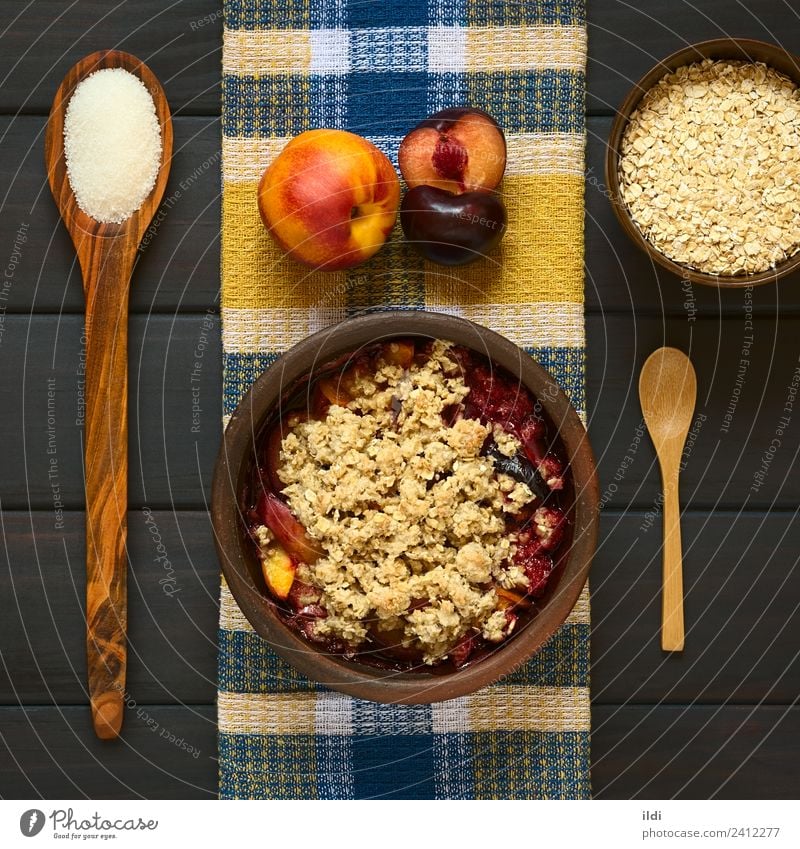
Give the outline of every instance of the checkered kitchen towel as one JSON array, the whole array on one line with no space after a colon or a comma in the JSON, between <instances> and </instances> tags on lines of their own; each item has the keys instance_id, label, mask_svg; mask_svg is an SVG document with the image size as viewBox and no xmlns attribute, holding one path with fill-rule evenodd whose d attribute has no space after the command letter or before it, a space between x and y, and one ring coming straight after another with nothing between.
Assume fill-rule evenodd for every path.
<instances>
[{"instance_id":1,"label":"checkered kitchen towel","mask_svg":"<svg viewBox=\"0 0 800 849\"><path fill-rule=\"evenodd\" d=\"M556 376L580 411L585 410L583 296L583 175L586 32L583 0L226 0L223 60L223 175L222 296L225 414L229 415L256 376L282 351L315 330L365 309L390 306L450 311L487 324L523 346ZM508 678L473 695L432 706L390 706L356 700L311 684L277 656L256 636L223 585L219 637L219 719L220 795L224 798L583 798L589 795L589 607L586 592L563 628L527 666ZM448 269L427 264L404 243L400 231L369 264L342 273L314 274L282 256L263 229L255 203L259 175L292 135L317 127L342 128L367 136L395 162L400 139L421 119L442 108L468 103L491 112L507 132L509 157L503 186L510 228L496 256L464 268Z\"/></svg>"}]
</instances>

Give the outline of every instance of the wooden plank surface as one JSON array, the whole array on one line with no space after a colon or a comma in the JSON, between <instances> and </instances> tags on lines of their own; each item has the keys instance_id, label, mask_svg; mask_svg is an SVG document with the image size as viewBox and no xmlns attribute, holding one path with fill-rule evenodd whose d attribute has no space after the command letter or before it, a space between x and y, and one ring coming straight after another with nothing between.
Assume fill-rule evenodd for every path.
<instances>
[{"instance_id":1,"label":"wooden plank surface","mask_svg":"<svg viewBox=\"0 0 800 849\"><path fill-rule=\"evenodd\" d=\"M87 799L144 799L214 798L217 794L216 709L212 706L144 706L128 695L123 737L114 741L100 741L93 735L88 707L48 707L0 708L0 794L4 798Z\"/></svg>"},{"instance_id":2,"label":"wooden plank surface","mask_svg":"<svg viewBox=\"0 0 800 849\"><path fill-rule=\"evenodd\" d=\"M217 304L219 288L220 145L219 119L212 117L174 118L174 155L164 200L142 242L131 285L131 311L136 312L204 311ZM0 211L0 233L10 255L21 227L26 240L19 244L19 257L4 303L8 313L82 313L85 302L73 245L60 220L46 180L43 145L46 118L37 116L0 117L0 136L4 151L0 167L0 197L5 198Z\"/></svg>"},{"instance_id":3,"label":"wooden plank surface","mask_svg":"<svg viewBox=\"0 0 800 849\"><path fill-rule=\"evenodd\" d=\"M800 25L794 5L776 0L747 0L746 4L727 0L634 0L591 0L587 3L589 44L587 108L590 114L611 114L618 108L631 86L658 62L674 52L691 44L708 39L726 37L745 37L778 43L795 54L800 54Z\"/></svg>"},{"instance_id":4,"label":"wooden plank surface","mask_svg":"<svg viewBox=\"0 0 800 849\"><path fill-rule=\"evenodd\" d=\"M218 315L212 313L177 317L135 315L130 322L129 387L129 503L133 506L205 507L221 432L221 363ZM0 501L5 510L30 505L35 509L52 510L57 500L65 508L83 507L81 395L82 316L6 316L0 356L5 376L0 384L0 432L5 435L7 453L0 488Z\"/></svg>"},{"instance_id":5,"label":"wooden plank surface","mask_svg":"<svg viewBox=\"0 0 800 849\"><path fill-rule=\"evenodd\" d=\"M79 58L100 47L115 47L132 52L148 62L162 81L174 112L181 114L219 114L219 75L222 25L218 0L137 0L136 10L101 0L82 0L78 3L64 3L59 0L38 0L15 17L2 35L8 76L0 94L0 113L47 113L56 86L67 69ZM678 0L666 4L657 0L643 0L634 4L620 0L595 0L587 5L589 21L588 111L593 114L610 114L619 104L632 83L660 59L687 44L707 38L738 35L780 42L796 53L800 52L800 29L788 8L774 0L752 0L746 6L719 0L706 0L701 4Z\"/></svg>"},{"instance_id":6,"label":"wooden plank surface","mask_svg":"<svg viewBox=\"0 0 800 849\"><path fill-rule=\"evenodd\" d=\"M639 707L598 707L593 710L592 748L592 776L594 797L602 799L710 799L795 799L800 791L800 760L797 756L797 738L800 733L800 708L784 706L758 707L754 706L645 706ZM744 805L740 825L751 825Z\"/></svg>"},{"instance_id":7,"label":"wooden plank surface","mask_svg":"<svg viewBox=\"0 0 800 849\"><path fill-rule=\"evenodd\" d=\"M733 512L685 513L683 519L686 642L683 653L662 653L660 646L661 595L661 519L648 513L631 511L602 514L600 543L591 573L592 607L592 697L596 705L634 703L791 703L797 698L800 673L800 519L796 512L762 514Z\"/></svg>"},{"instance_id":8,"label":"wooden plank surface","mask_svg":"<svg viewBox=\"0 0 800 849\"><path fill-rule=\"evenodd\" d=\"M46 113L59 80L75 61L98 47L115 47L132 52L149 63L164 85L173 110L179 114L219 114L219 75L222 25L218 0L137 0L136 11L100 0L85 0L68 4L55 0L40 0L21 11L2 35L8 74L0 93L0 113ZM588 4L589 26L588 110L592 114L612 114L632 84L660 59L687 44L707 38L738 35L780 42L796 53L800 52L800 30L787 7L773 0L752 0L745 6L720 0L706 0L701 4L678 0L666 4L657 0L644 0L635 4L616 0L595 0Z\"/></svg>"},{"instance_id":9,"label":"wooden plank surface","mask_svg":"<svg viewBox=\"0 0 800 849\"><path fill-rule=\"evenodd\" d=\"M128 665L127 691L140 703L212 703L215 696L219 571L209 519L202 512L130 511L128 519L129 594ZM84 654L85 514L67 511L60 523L52 513L2 513L2 534L5 542L4 567L0 573L0 640L4 662L0 670L0 704L83 704L86 699L86 666Z\"/></svg>"},{"instance_id":10,"label":"wooden plank surface","mask_svg":"<svg viewBox=\"0 0 800 849\"><path fill-rule=\"evenodd\" d=\"M0 113L48 114L55 90L66 72L77 61L95 50L115 48L132 53L147 63L163 84L173 114L219 114L222 18L219 0L138 0L134 3L109 2L105 0L37 0L9 8L5 17L2 38L4 62L3 83L0 87Z\"/></svg>"},{"instance_id":11,"label":"wooden plank surface","mask_svg":"<svg viewBox=\"0 0 800 849\"><path fill-rule=\"evenodd\" d=\"M800 406L794 407L800 377L797 342L800 326L794 318L747 318L744 310L745 296L741 293L730 298L738 298L743 307L740 318L689 320L640 317L590 317L587 324L588 340L589 431L598 461L604 504L622 509L652 506L661 489L653 448L643 428L638 396L638 375L645 358L661 345L673 345L690 354L698 379L696 418L688 437L681 480L682 504L695 509L769 509L782 506L794 508L800 499L800 479L795 473L800 445Z\"/></svg>"}]
</instances>

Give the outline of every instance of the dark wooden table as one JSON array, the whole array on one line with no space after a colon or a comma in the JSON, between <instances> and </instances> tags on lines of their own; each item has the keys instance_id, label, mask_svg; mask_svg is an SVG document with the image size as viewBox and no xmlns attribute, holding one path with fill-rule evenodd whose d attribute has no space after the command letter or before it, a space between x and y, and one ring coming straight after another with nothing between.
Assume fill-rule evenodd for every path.
<instances>
[{"instance_id":1,"label":"dark wooden table","mask_svg":"<svg viewBox=\"0 0 800 849\"><path fill-rule=\"evenodd\" d=\"M0 198L0 498L4 568L0 572L0 795L7 797L211 797L216 793L215 660L218 572L206 509L211 470L220 434L219 291L221 17L218 0L138 0L134 2L35 0L0 35L4 58L0 94ZM658 270L626 240L611 213L603 185L602 160L611 115L632 82L660 58L688 42L726 34L765 38L800 53L800 17L783 0L668 0L589 0L590 30L586 239L589 416L605 499L601 543L593 570L593 786L598 797L792 797L800 792L800 569L800 463L800 400L782 425L784 410L800 375L800 276L747 293L682 288L680 281ZM42 135L51 98L63 74L81 55L112 45L144 57L162 81L175 114L176 155L167 194L180 192L137 264L132 291L130 386L130 622L129 703L123 739L110 745L95 741L86 707L83 608L84 545L80 413L82 294L73 251L45 184ZM698 373L700 422L683 478L687 638L684 654L665 657L659 649L660 524L656 517L659 480L651 447L642 434L636 387L639 368L650 351L666 342L689 351ZM199 345L204 346L199 376L193 374ZM740 349L752 339L745 365Z\"/></svg>"}]
</instances>

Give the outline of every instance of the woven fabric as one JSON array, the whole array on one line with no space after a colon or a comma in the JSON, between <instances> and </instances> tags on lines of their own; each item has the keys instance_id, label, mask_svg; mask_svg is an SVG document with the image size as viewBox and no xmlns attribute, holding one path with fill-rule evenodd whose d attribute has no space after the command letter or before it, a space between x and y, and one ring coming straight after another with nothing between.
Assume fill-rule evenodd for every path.
<instances>
[{"instance_id":1,"label":"woven fabric","mask_svg":"<svg viewBox=\"0 0 800 849\"><path fill-rule=\"evenodd\" d=\"M281 352L311 332L360 311L386 306L454 312L492 327L524 347L552 372L582 414L585 410L583 292L583 175L586 33L583 0L226 0L223 60L223 168L222 301L225 416L229 415L252 382ZM254 634L223 582L219 634L219 741L220 795L224 798L340 799L359 798L586 798L589 794L589 605L586 591L565 625L526 666L501 682L470 696L430 706L392 706L356 700L309 683ZM347 272L315 274L283 257L263 229L255 202L258 177L292 135L318 127L342 128L367 136L396 163L399 141L419 120L439 109L468 103L492 112L508 135L508 166L503 186L510 227L494 256L463 268L447 269L424 262L403 240L399 228L373 261Z\"/></svg>"}]
</instances>

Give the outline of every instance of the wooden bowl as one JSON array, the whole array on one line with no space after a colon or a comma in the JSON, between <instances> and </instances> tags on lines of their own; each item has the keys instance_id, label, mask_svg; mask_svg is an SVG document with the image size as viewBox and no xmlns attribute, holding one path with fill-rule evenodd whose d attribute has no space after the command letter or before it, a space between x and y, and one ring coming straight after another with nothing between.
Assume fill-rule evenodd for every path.
<instances>
[{"instance_id":1,"label":"wooden bowl","mask_svg":"<svg viewBox=\"0 0 800 849\"><path fill-rule=\"evenodd\" d=\"M217 550L229 588L250 623L277 653L314 681L357 697L391 703L429 703L466 695L506 675L527 660L559 628L575 604L586 581L596 542L599 495L595 463L586 432L574 408L549 374L513 343L492 331L458 317L431 312L395 311L372 313L356 317L319 332L298 343L260 376L236 409L226 429L215 468L211 510ZM372 342L397 336L447 339L480 352L515 375L539 399L557 434L570 467L574 495L571 508L572 540L566 547L536 613L510 638L489 655L461 669L442 674L375 668L318 650L291 629L265 603L267 594L257 556L247 533L240 502L260 432L284 394L300 379L339 357Z\"/></svg>"},{"instance_id":2,"label":"wooden bowl","mask_svg":"<svg viewBox=\"0 0 800 849\"><path fill-rule=\"evenodd\" d=\"M800 61L793 55L777 45L750 39L720 38L699 43L677 51L656 65L635 84L619 108L612 126L606 152L605 175L613 208L626 234L656 262L682 279L709 286L736 288L774 282L800 267L800 250L774 268L759 273L735 275L718 275L706 273L675 262L650 243L633 220L620 194L619 185L620 144L629 120L642 98L661 78L683 66L707 59L761 62L790 78L796 85L800 86Z\"/></svg>"}]
</instances>

